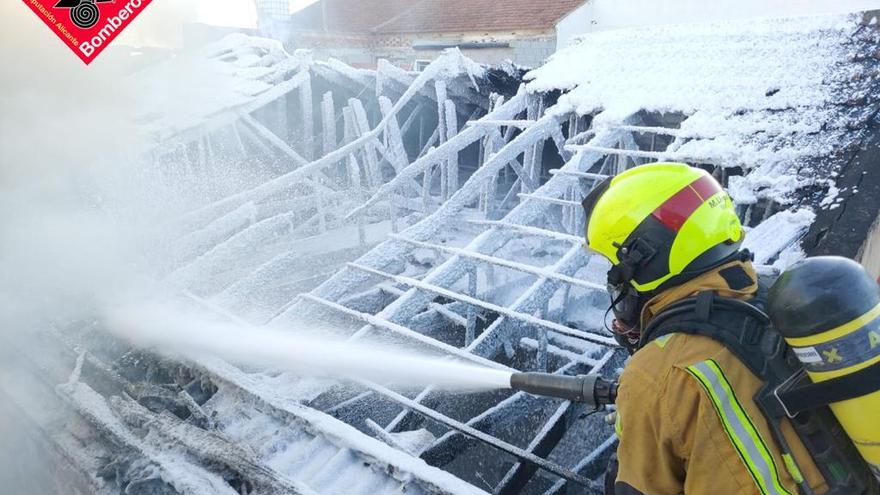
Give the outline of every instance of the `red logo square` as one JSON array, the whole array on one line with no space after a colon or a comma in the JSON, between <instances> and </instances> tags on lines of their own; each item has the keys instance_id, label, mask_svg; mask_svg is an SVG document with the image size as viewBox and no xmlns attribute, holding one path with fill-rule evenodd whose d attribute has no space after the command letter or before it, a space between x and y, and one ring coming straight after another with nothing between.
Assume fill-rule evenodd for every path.
<instances>
[{"instance_id":1,"label":"red logo square","mask_svg":"<svg viewBox=\"0 0 880 495\"><path fill-rule=\"evenodd\" d=\"M89 65L153 0L23 0L26 5L84 62Z\"/></svg>"}]
</instances>

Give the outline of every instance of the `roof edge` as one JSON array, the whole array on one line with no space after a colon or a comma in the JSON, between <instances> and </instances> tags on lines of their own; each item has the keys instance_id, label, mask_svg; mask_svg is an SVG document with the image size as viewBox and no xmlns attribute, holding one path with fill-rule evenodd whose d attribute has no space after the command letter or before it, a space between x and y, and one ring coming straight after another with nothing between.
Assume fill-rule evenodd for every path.
<instances>
[{"instance_id":1,"label":"roof edge","mask_svg":"<svg viewBox=\"0 0 880 495\"><path fill-rule=\"evenodd\" d=\"M578 10L587 5L591 0L583 0L578 6L567 13L561 16L554 21L554 28L555 30L559 23L566 19Z\"/></svg>"}]
</instances>

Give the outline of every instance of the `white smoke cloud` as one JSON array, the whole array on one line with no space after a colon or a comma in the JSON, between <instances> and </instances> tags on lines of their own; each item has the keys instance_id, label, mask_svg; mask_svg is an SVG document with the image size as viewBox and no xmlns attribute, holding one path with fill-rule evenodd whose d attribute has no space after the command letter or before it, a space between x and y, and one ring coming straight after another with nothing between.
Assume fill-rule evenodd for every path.
<instances>
[{"instance_id":1,"label":"white smoke cloud","mask_svg":"<svg viewBox=\"0 0 880 495\"><path fill-rule=\"evenodd\" d=\"M5 275L0 280L0 293L5 293L18 309L25 305L22 300L42 291L50 294L52 289L69 288L89 279L87 273L100 273L101 258L114 259L107 251L115 244L107 233L98 233L101 204L106 198L97 179L126 171L119 157L136 152L141 147L130 116L134 110L134 95L127 91L124 74L108 64L96 64L87 68L23 3L7 2L0 7L0 23L9 41L0 45L0 64L4 69L0 92L0 225L0 267Z\"/></svg>"},{"instance_id":2,"label":"white smoke cloud","mask_svg":"<svg viewBox=\"0 0 880 495\"><path fill-rule=\"evenodd\" d=\"M173 199L189 193L181 185L162 182L159 172L141 158L144 148L135 119L144 100L132 83L129 60L119 60L109 49L88 67L19 0L0 3L0 28L4 34L0 49L0 245L0 377L9 375L9 339L19 340L12 349L33 345L22 338L30 330L59 320L73 322L103 314L108 302L140 300L125 294L146 292L158 253L152 227L181 213L170 208ZM3 493L52 493L37 482L57 474L23 428L21 415L13 406L0 408L0 486ZM200 19L199 1L155 0L115 44L178 46L184 23ZM191 74L169 73L169 88L193 83ZM222 11L220 0L213 0L216 14L233 20L241 16L234 11ZM3 383L0 379L0 403L7 401ZM207 348L214 353L224 349Z\"/></svg>"},{"instance_id":3,"label":"white smoke cloud","mask_svg":"<svg viewBox=\"0 0 880 495\"><path fill-rule=\"evenodd\" d=\"M154 0L132 24L116 41L121 45L160 47L178 49L183 47L184 41L183 34L185 26L190 23L198 23L216 26L253 29L257 26L257 14L254 0Z\"/></svg>"},{"instance_id":4,"label":"white smoke cloud","mask_svg":"<svg viewBox=\"0 0 880 495\"><path fill-rule=\"evenodd\" d=\"M142 209L118 209L127 194L143 197L138 178L149 173L134 159L142 148L132 117L136 111L138 95L130 89L124 68L106 54L87 68L22 1L0 3L0 28L4 34L0 49L0 228L0 352L0 376L14 376L9 350L34 345L25 339L29 330L46 325L49 318L74 320L88 313L96 303L131 289L143 266L139 227L161 204L141 204ZM51 493L53 468L24 425L29 424L6 393L0 380L0 402L9 407L0 408L0 488L5 493Z\"/></svg>"}]
</instances>

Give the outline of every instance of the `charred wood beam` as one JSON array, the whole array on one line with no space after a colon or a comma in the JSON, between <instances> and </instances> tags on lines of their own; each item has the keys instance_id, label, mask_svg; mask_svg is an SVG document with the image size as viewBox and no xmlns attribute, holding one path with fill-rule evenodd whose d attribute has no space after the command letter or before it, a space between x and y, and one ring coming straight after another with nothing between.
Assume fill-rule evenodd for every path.
<instances>
[{"instance_id":1,"label":"charred wood beam","mask_svg":"<svg viewBox=\"0 0 880 495\"><path fill-rule=\"evenodd\" d=\"M157 468L158 473L162 480L171 485L182 494L201 495L208 489L219 495L239 495L219 477L187 461L181 456L174 458L159 450L139 438L121 421L111 409L104 398L86 385L77 381L72 381L58 386L58 394L93 425L121 448L146 459Z\"/></svg>"},{"instance_id":2,"label":"charred wood beam","mask_svg":"<svg viewBox=\"0 0 880 495\"><path fill-rule=\"evenodd\" d=\"M525 129L535 124L535 120L478 120L476 121L469 121L466 126L485 126L502 128L500 127L513 127L519 129Z\"/></svg>"},{"instance_id":3,"label":"charred wood beam","mask_svg":"<svg viewBox=\"0 0 880 495\"><path fill-rule=\"evenodd\" d=\"M402 135L406 135L412 125L415 121L417 117L421 116L421 113L424 109L424 102L418 102L402 125L400 127L400 131ZM383 109L383 113L385 112Z\"/></svg>"},{"instance_id":4,"label":"charred wood beam","mask_svg":"<svg viewBox=\"0 0 880 495\"><path fill-rule=\"evenodd\" d=\"M607 452L611 450L616 446L618 439L615 433L611 435L579 462L573 469L576 472L581 473L587 470L605 470L604 466L597 466L596 463L604 459ZM565 490L568 484L568 480L560 479L542 495L554 495L558 493L566 493ZM604 493L604 488L594 481L592 488L598 493Z\"/></svg>"},{"instance_id":5,"label":"charred wood beam","mask_svg":"<svg viewBox=\"0 0 880 495\"><path fill-rule=\"evenodd\" d=\"M662 151L656 152L605 147L590 145L567 145L566 149L570 151L576 151L583 150L597 152L611 156L618 156L626 158L645 158L657 161L670 160L692 163L696 163L713 164L718 162L717 158L710 157L698 157L688 154L669 151Z\"/></svg>"},{"instance_id":6,"label":"charred wood beam","mask_svg":"<svg viewBox=\"0 0 880 495\"><path fill-rule=\"evenodd\" d=\"M385 135L389 154L388 158L396 173L409 165L408 159L404 145L402 136L404 131L398 125L397 117L392 112L393 104L387 97L381 96L379 102L383 117L389 119L388 129Z\"/></svg>"},{"instance_id":7,"label":"charred wood beam","mask_svg":"<svg viewBox=\"0 0 880 495\"><path fill-rule=\"evenodd\" d=\"M495 431L506 421L510 421L515 411L530 410L537 408L539 403L547 401L549 399L537 397L523 392L518 392L469 420L466 424L482 431L490 432ZM425 461L432 465L445 465L466 449L471 440L453 430L446 433L429 446L421 456ZM614 351L608 351L599 359L594 361L583 371L591 373L600 373L614 356ZM565 374L576 373L582 363L570 361L556 370L553 374ZM589 359L581 356L581 359Z\"/></svg>"},{"instance_id":8,"label":"charred wood beam","mask_svg":"<svg viewBox=\"0 0 880 495\"><path fill-rule=\"evenodd\" d=\"M510 188L501 201L497 206L498 211L504 211L506 206L513 198L517 197L520 186L522 183L522 179L518 176L515 181L512 183Z\"/></svg>"},{"instance_id":9,"label":"charred wood beam","mask_svg":"<svg viewBox=\"0 0 880 495\"><path fill-rule=\"evenodd\" d=\"M362 155L364 159L365 172L364 173L369 189L375 189L384 183L376 148L376 136L371 139L365 139L362 151ZM366 112L362 102L359 99L353 98L349 100L349 104L352 111L355 135L356 139L365 136L370 130L370 126ZM384 131L387 133L393 119L396 122L394 113L389 113L385 120L387 123Z\"/></svg>"},{"instance_id":10,"label":"charred wood beam","mask_svg":"<svg viewBox=\"0 0 880 495\"><path fill-rule=\"evenodd\" d=\"M241 120L260 136L286 155L293 160L296 166L301 166L309 163L308 160L298 153L273 132L248 114L240 114Z\"/></svg>"},{"instance_id":11,"label":"charred wood beam","mask_svg":"<svg viewBox=\"0 0 880 495\"><path fill-rule=\"evenodd\" d=\"M592 290L605 291L605 286L603 285L564 275L530 265L515 262L465 249L455 248L439 244L416 241L400 235L391 235L390 237L413 245L483 262L486 263L511 269L534 275L558 280L565 283Z\"/></svg>"},{"instance_id":12,"label":"charred wood beam","mask_svg":"<svg viewBox=\"0 0 880 495\"><path fill-rule=\"evenodd\" d=\"M390 119L384 118L375 127L360 138L346 144L318 160L312 162L286 174L254 188L231 195L221 200L193 211L181 217L178 221L188 222L196 219L209 218L215 218L244 202L251 201L258 202L297 182L302 178L323 170L340 162L354 152L363 148L368 142L377 138L386 128ZM391 113L396 114L409 103L416 94L443 71L449 57L454 57L454 54L444 54L419 75L408 90L394 105Z\"/></svg>"},{"instance_id":13,"label":"charred wood beam","mask_svg":"<svg viewBox=\"0 0 880 495\"><path fill-rule=\"evenodd\" d=\"M256 454L233 443L217 433L209 432L184 422L166 412L155 414L133 401L118 397L110 397L110 406L125 422L140 428L148 429L175 444L183 446L186 451L200 459L204 459L227 467L238 473L251 482L263 493L274 495L318 495L314 490L262 464Z\"/></svg>"},{"instance_id":14,"label":"charred wood beam","mask_svg":"<svg viewBox=\"0 0 880 495\"><path fill-rule=\"evenodd\" d=\"M579 172L570 170L556 169L552 169L548 172L552 175L562 175L566 176L577 177L581 179L585 179L595 181L603 180L612 176L604 174L589 173Z\"/></svg>"},{"instance_id":15,"label":"charred wood beam","mask_svg":"<svg viewBox=\"0 0 880 495\"><path fill-rule=\"evenodd\" d=\"M482 432L437 412L383 386L363 381L358 381L364 386L373 390L383 396L414 411L428 419L481 441L516 458L568 480L586 486L590 486L591 480L575 473L566 468Z\"/></svg>"},{"instance_id":16,"label":"charred wood beam","mask_svg":"<svg viewBox=\"0 0 880 495\"><path fill-rule=\"evenodd\" d=\"M238 391L259 404L262 410L311 435L319 436L328 442L351 451L357 457L375 469L379 469L401 482L405 486L412 483L429 492L445 494L460 492L469 493L473 492L473 487L449 474L438 471L422 471L417 475L413 474L408 464L400 462L399 452L372 438L365 436L352 427L343 423L334 422L328 425L328 415L312 409L280 398L268 384L257 382L236 368L217 360L202 360L192 363L201 371L208 374L215 381ZM575 481L581 481L587 478L578 477Z\"/></svg>"},{"instance_id":17,"label":"charred wood beam","mask_svg":"<svg viewBox=\"0 0 880 495\"><path fill-rule=\"evenodd\" d=\"M439 141L440 145L448 141L449 137L447 127L447 116L445 110L445 103L447 98L447 94L445 81L441 80L436 80L435 86L437 97L437 106ZM447 172L448 174L447 159L453 154L450 153L440 161L438 166L440 175L440 195L441 201L445 201L449 198ZM430 181L425 182L430 186Z\"/></svg>"},{"instance_id":18,"label":"charred wood beam","mask_svg":"<svg viewBox=\"0 0 880 495\"><path fill-rule=\"evenodd\" d=\"M290 79L279 84L260 94L248 103L222 112L205 122L189 129L177 132L170 136L162 136L155 148L163 148L172 147L196 141L202 134L212 132L232 124L239 119L241 114L249 114L283 97L296 89L308 79L308 72L300 72Z\"/></svg>"},{"instance_id":19,"label":"charred wood beam","mask_svg":"<svg viewBox=\"0 0 880 495\"><path fill-rule=\"evenodd\" d=\"M307 73L308 77L300 86L299 99L301 110L302 147L305 159L309 160L314 158L314 141L315 135L314 112L314 108L311 75Z\"/></svg>"},{"instance_id":20,"label":"charred wood beam","mask_svg":"<svg viewBox=\"0 0 880 495\"><path fill-rule=\"evenodd\" d=\"M550 197L543 196L535 194L517 194L517 196L523 199L528 200L533 200L542 202L561 206L574 207L581 207L581 203L579 202Z\"/></svg>"},{"instance_id":21,"label":"charred wood beam","mask_svg":"<svg viewBox=\"0 0 880 495\"><path fill-rule=\"evenodd\" d=\"M419 154L419 159L426 156L429 152L433 151L434 147L438 142L440 138L440 128L436 126L430 137L426 140L424 145L422 149Z\"/></svg>"},{"instance_id":22,"label":"charred wood beam","mask_svg":"<svg viewBox=\"0 0 880 495\"><path fill-rule=\"evenodd\" d=\"M570 402L565 402L559 406L540 432L530 443L526 450L531 453L542 458L547 458L567 431L569 426L577 417L579 410ZM494 494L501 495L515 495L521 493L538 469L537 465L520 461L515 464L506 474L500 483L495 487Z\"/></svg>"},{"instance_id":23,"label":"charred wood beam","mask_svg":"<svg viewBox=\"0 0 880 495\"><path fill-rule=\"evenodd\" d=\"M349 315L373 326L384 329L405 338L433 348L447 355L452 355L461 359L497 369L514 371L507 367L494 361L472 354L419 333L401 325L388 321L383 318L353 310L311 294L303 294L299 297Z\"/></svg>"},{"instance_id":24,"label":"charred wood beam","mask_svg":"<svg viewBox=\"0 0 880 495\"><path fill-rule=\"evenodd\" d=\"M354 194L355 201L358 203L362 202L364 198L361 175L361 168L354 154L348 156L348 171ZM359 241L361 246L366 246L365 218L364 215L359 215L357 218Z\"/></svg>"},{"instance_id":25,"label":"charred wood beam","mask_svg":"<svg viewBox=\"0 0 880 495\"><path fill-rule=\"evenodd\" d=\"M331 152L338 147L336 116L335 106L332 91L328 91L323 95L322 104L322 124L323 152L325 155Z\"/></svg>"},{"instance_id":26,"label":"charred wood beam","mask_svg":"<svg viewBox=\"0 0 880 495\"><path fill-rule=\"evenodd\" d=\"M415 161L393 180L381 188L362 208L367 208L395 190L401 181L408 179L413 179L434 165L449 153L460 151L476 141L483 138L490 130L477 126L467 128L461 132L453 139L447 142ZM524 108L526 99L524 94L519 94L501 108L484 118L489 119L500 119L517 114Z\"/></svg>"},{"instance_id":27,"label":"charred wood beam","mask_svg":"<svg viewBox=\"0 0 880 495\"><path fill-rule=\"evenodd\" d=\"M446 184L447 194L443 196L446 198L456 192L459 188L459 158L458 153L451 153L448 160L446 169L447 171L447 186ZM446 139L447 141L454 138L458 133L458 125L456 109L456 105L450 100L446 100L444 109L445 111L445 117L444 121L446 125L447 134Z\"/></svg>"},{"instance_id":28,"label":"charred wood beam","mask_svg":"<svg viewBox=\"0 0 880 495\"><path fill-rule=\"evenodd\" d=\"M495 174L485 183L481 206L485 218L491 218L495 213L497 199L496 199L498 179L498 174ZM481 141L481 147L480 168L487 162L489 158L495 154L502 147L504 142L500 130L495 129ZM504 97L498 97L498 103L502 101Z\"/></svg>"},{"instance_id":29,"label":"charred wood beam","mask_svg":"<svg viewBox=\"0 0 880 495\"><path fill-rule=\"evenodd\" d=\"M557 118L553 116L545 116L542 121L524 132L492 158L489 163L478 169L461 190L434 215L407 230L405 236L417 240L428 239L436 230L434 226L453 220L455 214L479 195L483 180L488 180L513 158L536 140L542 137L547 129L557 125ZM406 305L401 301L383 314L394 314L393 319L403 321L412 316L409 312L422 305L414 300L427 303L435 296L412 291L406 295ZM426 281L440 285L449 285L464 275L463 267L458 264L459 258L453 258L432 273ZM491 252L505 243L509 236L496 236L494 232L485 232L471 242L467 249ZM544 211L527 204L521 204L508 215L508 219L519 220L523 223L529 223L539 218ZM564 185L552 180L543 187L547 196L564 194L570 184L566 180ZM579 165L580 160L572 159L569 169ZM600 139L607 140L610 136L604 133ZM400 175L402 175L413 169L413 164ZM370 258L363 258L360 263L365 264ZM598 160L598 154L592 155ZM467 130L458 135L462 136Z\"/></svg>"},{"instance_id":30,"label":"charred wood beam","mask_svg":"<svg viewBox=\"0 0 880 495\"><path fill-rule=\"evenodd\" d=\"M529 192L533 192L538 189L540 183L538 178L534 177L530 174L527 171L520 163L518 158L511 161L509 164L516 174L517 175L519 184L522 185L524 191ZM501 205L502 207L508 200L504 200ZM517 189L517 187L513 187L510 189Z\"/></svg>"},{"instance_id":31,"label":"charred wood beam","mask_svg":"<svg viewBox=\"0 0 880 495\"><path fill-rule=\"evenodd\" d=\"M527 192L526 188L530 182L535 183L540 183L539 177L545 139L540 139L526 149L523 159L523 171L529 182L523 179L522 185L524 193L534 191L534 188ZM527 107L527 119L533 121L537 121L544 112L544 104L542 95L533 95L529 100ZM560 126L554 126L556 132L561 132ZM551 134L554 132L551 128Z\"/></svg>"},{"instance_id":32,"label":"charred wood beam","mask_svg":"<svg viewBox=\"0 0 880 495\"><path fill-rule=\"evenodd\" d=\"M241 132L248 141L259 149L265 156L270 157L276 156L276 151L266 143L266 139L260 137L254 129L250 126L246 125L239 119L233 124L238 131Z\"/></svg>"},{"instance_id":33,"label":"charred wood beam","mask_svg":"<svg viewBox=\"0 0 880 495\"><path fill-rule=\"evenodd\" d=\"M538 326L565 335L604 345L613 346L617 345L613 338L603 335L586 332L527 314L478 299L425 282L408 277L390 274L355 263L348 263L349 267L404 284L451 299L456 300L488 310L528 324Z\"/></svg>"}]
</instances>

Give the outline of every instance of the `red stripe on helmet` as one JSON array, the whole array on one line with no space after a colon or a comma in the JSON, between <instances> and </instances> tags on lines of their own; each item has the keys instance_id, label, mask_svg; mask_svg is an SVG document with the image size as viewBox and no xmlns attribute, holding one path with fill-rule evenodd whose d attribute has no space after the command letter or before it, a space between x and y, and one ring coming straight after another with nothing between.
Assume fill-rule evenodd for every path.
<instances>
[{"instance_id":1,"label":"red stripe on helmet","mask_svg":"<svg viewBox=\"0 0 880 495\"><path fill-rule=\"evenodd\" d=\"M723 191L718 182L709 176L702 176L702 177L690 185L704 201L718 193Z\"/></svg>"},{"instance_id":2,"label":"red stripe on helmet","mask_svg":"<svg viewBox=\"0 0 880 495\"><path fill-rule=\"evenodd\" d=\"M652 212L653 216L664 225L675 232L679 231L684 223L702 203L709 198L722 190L715 180L708 176L703 176L685 187L662 204Z\"/></svg>"}]
</instances>

